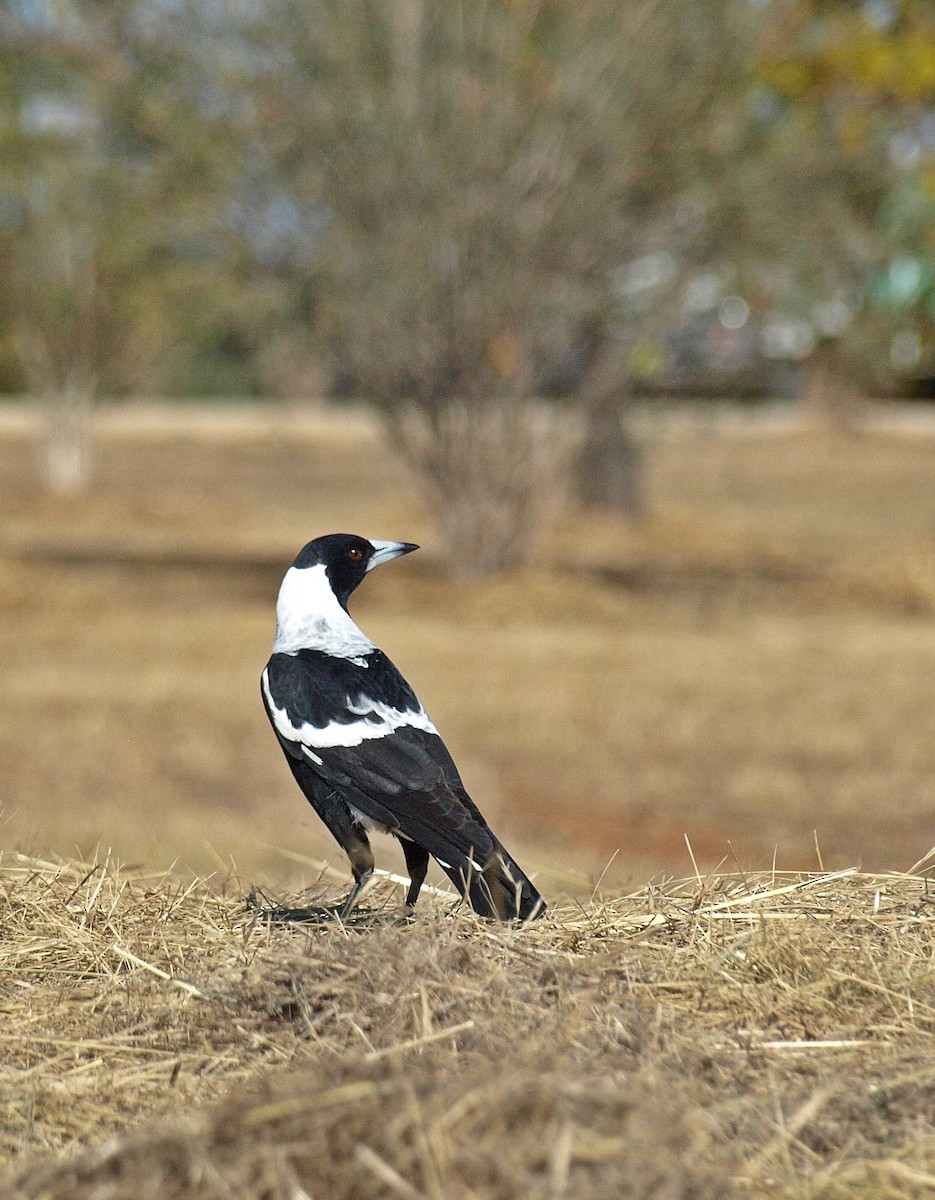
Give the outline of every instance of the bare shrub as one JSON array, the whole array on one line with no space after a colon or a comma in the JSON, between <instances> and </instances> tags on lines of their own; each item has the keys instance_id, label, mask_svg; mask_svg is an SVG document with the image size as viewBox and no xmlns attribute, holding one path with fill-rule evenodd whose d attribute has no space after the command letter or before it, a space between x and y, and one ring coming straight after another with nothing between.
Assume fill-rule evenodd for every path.
<instances>
[{"instance_id":1,"label":"bare shrub","mask_svg":"<svg viewBox=\"0 0 935 1200\"><path fill-rule=\"evenodd\" d=\"M399 405L387 411L388 422L395 444L421 478L435 502L433 507L454 569L463 574L487 575L506 571L532 559L542 534L567 496L568 467L577 440L569 415L555 408L515 398L510 403L449 403L439 410Z\"/></svg>"}]
</instances>

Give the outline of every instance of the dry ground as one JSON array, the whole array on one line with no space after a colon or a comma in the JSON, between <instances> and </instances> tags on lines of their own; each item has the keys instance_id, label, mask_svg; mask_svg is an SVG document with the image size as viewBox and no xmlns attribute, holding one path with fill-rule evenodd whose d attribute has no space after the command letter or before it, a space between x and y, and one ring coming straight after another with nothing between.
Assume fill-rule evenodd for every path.
<instances>
[{"instance_id":1,"label":"dry ground","mask_svg":"<svg viewBox=\"0 0 935 1200\"><path fill-rule=\"evenodd\" d=\"M653 515L639 528L570 512L534 569L505 584L451 583L413 485L367 423L220 414L178 426L157 416L102 431L98 486L81 502L50 502L35 487L33 434L10 421L0 436L0 1005L0 1133L8 1163L0 1198L119 1198L492 1197L923 1197L935 1191L933 924L925 855L932 842L935 712L935 440L878 433L848 439L748 428L644 432ZM549 918L528 929L495 929L428 894L411 925L392 917L400 889L388 879L371 899L372 926L271 928L245 901L254 884L275 900L346 887L346 867L297 794L261 712L256 683L271 641L274 594L284 566L307 537L333 528L424 541L425 550L368 580L354 611L426 699L483 809L552 902Z\"/></svg>"},{"instance_id":2,"label":"dry ground","mask_svg":"<svg viewBox=\"0 0 935 1200\"><path fill-rule=\"evenodd\" d=\"M26 851L88 856L112 848L121 858L206 873L220 860L274 886L302 882L275 847L341 860L298 794L259 708L257 680L271 643L274 597L283 568L306 538L333 528L422 541L426 549L369 579L355 599L357 618L411 678L447 738L472 790L504 839L554 887L581 887L615 858L608 878L635 887L660 870L681 875L691 868L686 836L700 868L819 868L907 869L935 840L931 822L935 789L935 438L880 434L841 439L791 432L701 430L645 434L651 516L637 529L590 514L570 513L535 569L505 584L451 583L415 488L366 421L218 412L180 425L146 414L101 434L98 485L82 501L53 503L36 489L34 438L22 431L0 435L0 814L5 845ZM392 847L380 862L400 867Z\"/></svg>"},{"instance_id":3,"label":"dry ground","mask_svg":"<svg viewBox=\"0 0 935 1200\"><path fill-rule=\"evenodd\" d=\"M245 905L243 884L235 879L191 882L98 864L44 862L8 854L0 863L1 976L0 1135L10 1165L0 1175L1 1200L261 1200L526 1197L670 1200L929 1197L935 1185L933 1082L935 911L925 878L893 875L723 875L556 907L532 928L496 928L432 895L411 924L393 917L400 891L385 883L370 900L370 925L273 927Z\"/></svg>"}]
</instances>

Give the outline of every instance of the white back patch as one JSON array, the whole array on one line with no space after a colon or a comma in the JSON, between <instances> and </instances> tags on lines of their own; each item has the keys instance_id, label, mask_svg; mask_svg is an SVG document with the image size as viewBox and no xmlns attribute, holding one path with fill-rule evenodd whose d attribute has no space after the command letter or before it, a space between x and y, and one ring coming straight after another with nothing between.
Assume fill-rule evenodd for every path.
<instances>
[{"instance_id":1,"label":"white back patch","mask_svg":"<svg viewBox=\"0 0 935 1200\"><path fill-rule=\"evenodd\" d=\"M273 653L293 654L302 649L318 650L329 655L357 660L376 648L340 605L333 592L323 563L307 568L290 567L281 584L276 610L277 624Z\"/></svg>"},{"instance_id":2,"label":"white back patch","mask_svg":"<svg viewBox=\"0 0 935 1200\"><path fill-rule=\"evenodd\" d=\"M322 728L306 722L296 726L286 710L276 705L271 694L268 669L263 671L262 682L265 697L276 729L284 739L302 746L307 756L318 764L322 760L313 753L314 749L358 746L364 741L385 737L404 727L416 728L437 735L437 730L421 705L418 710L399 710L383 702L366 698L358 705L349 705L348 712L361 718L351 722L332 722Z\"/></svg>"}]
</instances>

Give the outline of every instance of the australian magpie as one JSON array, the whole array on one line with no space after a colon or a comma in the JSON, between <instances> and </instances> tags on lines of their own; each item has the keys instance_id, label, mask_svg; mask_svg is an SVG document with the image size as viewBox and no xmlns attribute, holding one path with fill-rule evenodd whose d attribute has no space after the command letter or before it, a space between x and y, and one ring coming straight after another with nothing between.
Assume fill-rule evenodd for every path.
<instances>
[{"instance_id":1,"label":"australian magpie","mask_svg":"<svg viewBox=\"0 0 935 1200\"><path fill-rule=\"evenodd\" d=\"M367 832L377 830L395 835L401 843L411 881L405 905L415 905L432 855L479 914L504 920L538 917L546 907L534 886L497 839L465 789L455 765L430 718L399 671L356 625L346 609L350 595L372 568L418 548L415 544L335 534L313 539L300 552L283 579L278 599L276 635L271 658L262 675L262 696L268 716L300 789L350 858L355 884L338 913L348 915L375 868Z\"/></svg>"}]
</instances>

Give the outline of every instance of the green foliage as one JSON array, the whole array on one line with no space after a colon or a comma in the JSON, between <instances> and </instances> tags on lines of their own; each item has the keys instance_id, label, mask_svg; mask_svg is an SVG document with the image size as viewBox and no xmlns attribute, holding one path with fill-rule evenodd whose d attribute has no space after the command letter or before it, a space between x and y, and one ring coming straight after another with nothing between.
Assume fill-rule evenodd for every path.
<instances>
[{"instance_id":1,"label":"green foliage","mask_svg":"<svg viewBox=\"0 0 935 1200\"><path fill-rule=\"evenodd\" d=\"M533 544L544 484L561 474L555 456L542 457L542 427L527 412L529 397L548 395L592 412L635 385L663 383L693 320L767 344L770 327L795 327L774 352L825 365L825 376L876 387L935 362L935 136L935 10L927 0L719 0L686 6L681 0L364 0L272 0L260 6L184 0L166 6L147 0L8 0L0 8L0 386L48 395L153 392L321 393L331 380L379 404L391 431L445 509L452 496L499 497L482 539L505 539L510 560ZM456 521L448 540L468 536Z\"/></svg>"},{"instance_id":2,"label":"green foliage","mask_svg":"<svg viewBox=\"0 0 935 1200\"><path fill-rule=\"evenodd\" d=\"M7 8L3 13L3 54L0 69L0 149L7 167L2 180L3 219L0 238L7 283L0 293L6 354L18 364L24 386L48 395L70 387L111 393L158 387L167 375L167 348L183 334L178 317L200 314L202 326L224 288L223 197L231 185L236 161L227 114L211 112L196 64L197 42L187 42L173 23L188 13L162 12L141 0L108 3Z\"/></svg>"},{"instance_id":3,"label":"green foliage","mask_svg":"<svg viewBox=\"0 0 935 1200\"><path fill-rule=\"evenodd\" d=\"M667 253L676 266L647 302L622 304L632 345L658 344L683 322L681 287L694 268L713 268L745 293L759 319L779 311L801 318L823 337L817 312L847 309L851 340L877 360L893 331L910 320L928 347L934 298L929 287L908 306L891 303L893 265L912 257L927 274L935 261L935 157L913 132L935 100L935 10L924 0L748 2L731 0L696 6L645 0L501 0L483 5L432 0L372 0L359 4L280 0L258 7L123 0L6 2L0 8L0 384L49 390L74 377L101 391L301 388L324 350L344 378L391 409L402 395L427 408L455 395L496 400L549 386L571 395L605 378L609 334L620 335L621 296L613 268L649 253ZM636 361L623 355L609 373L618 383Z\"/></svg>"},{"instance_id":4,"label":"green foliage","mask_svg":"<svg viewBox=\"0 0 935 1200\"><path fill-rule=\"evenodd\" d=\"M931 321L935 215L935 148L916 132L925 128L925 109L935 101L935 11L930 4L909 0L857 5L836 0L801 0L781 7L772 5L758 58L757 79L774 99L776 110L766 127L758 160L760 193L767 199L758 214L781 240L773 251L781 270L766 290L768 303L787 305L811 319L817 340L824 336L820 314L836 303L845 305L849 315L831 335L840 338L853 367L877 386L890 382L901 369L921 369L935 351ZM909 337L915 348L908 360L898 352Z\"/></svg>"}]
</instances>

